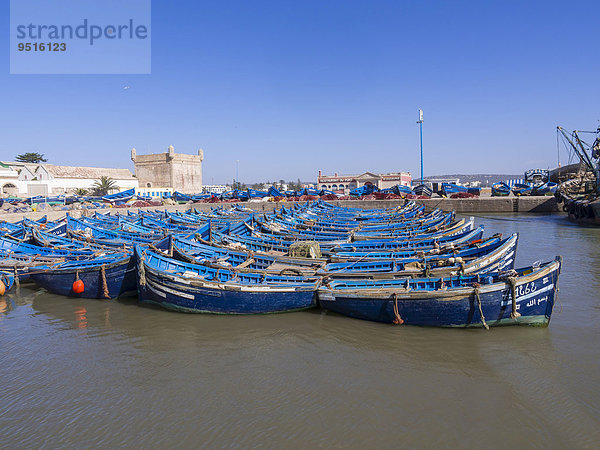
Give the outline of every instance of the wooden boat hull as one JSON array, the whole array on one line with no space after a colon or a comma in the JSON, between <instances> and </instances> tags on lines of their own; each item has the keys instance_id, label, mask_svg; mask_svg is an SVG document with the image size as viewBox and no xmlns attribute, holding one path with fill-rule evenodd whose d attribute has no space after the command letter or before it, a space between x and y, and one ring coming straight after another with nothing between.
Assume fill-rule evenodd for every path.
<instances>
[{"instance_id":1,"label":"wooden boat hull","mask_svg":"<svg viewBox=\"0 0 600 450\"><path fill-rule=\"evenodd\" d=\"M101 299L114 299L120 297L135 295L137 291L136 284L136 272L135 261L132 256L104 266L107 292L106 294L100 265L78 270L72 267L66 268L49 268L45 270L35 269L30 272L30 279L50 292L71 297ZM81 294L73 292L72 287L77 277L84 282L84 290Z\"/></svg>"},{"instance_id":2,"label":"wooden boat hull","mask_svg":"<svg viewBox=\"0 0 600 450\"><path fill-rule=\"evenodd\" d=\"M506 183L500 182L492 185L492 196L509 196L511 192L511 189Z\"/></svg>"},{"instance_id":3,"label":"wooden boat hull","mask_svg":"<svg viewBox=\"0 0 600 450\"><path fill-rule=\"evenodd\" d=\"M173 276L166 277L146 266L144 283L138 283L138 296L140 303L154 304L170 310L189 313L230 314L238 315L247 314L264 314L288 312L302 310L316 307L316 292L313 290L283 287L247 286L227 285L223 283L214 283L206 281L191 281L184 278Z\"/></svg>"},{"instance_id":4,"label":"wooden boat hull","mask_svg":"<svg viewBox=\"0 0 600 450\"><path fill-rule=\"evenodd\" d=\"M394 323L398 316L407 325L446 327L483 327L484 319L488 326L515 325L525 324L530 325L547 326L550 320L555 299L561 262L557 260L541 269L519 278L516 285L516 309L521 317L511 318L512 308L512 292L509 283L501 282L480 286L479 293L483 318L479 311L477 296L473 287L430 291L410 291L399 289L333 289L324 286L318 290L319 303L322 308L354 318L387 323ZM397 317L394 310L398 311Z\"/></svg>"},{"instance_id":5,"label":"wooden boat hull","mask_svg":"<svg viewBox=\"0 0 600 450\"><path fill-rule=\"evenodd\" d=\"M321 282L318 278L310 279L270 276L263 274L245 275L240 273L236 274L225 269L216 271L199 265L178 262L151 251L146 251L138 246L135 250L138 268L138 297L140 302L160 305L164 308L182 312L220 314L263 314L287 312L311 308L316 306L316 290ZM255 283L243 282L243 279L254 279ZM288 279L300 280L292 283L284 281Z\"/></svg>"},{"instance_id":6,"label":"wooden boat hull","mask_svg":"<svg viewBox=\"0 0 600 450\"><path fill-rule=\"evenodd\" d=\"M181 280L166 279L147 271L145 285L138 285L138 295L140 303L155 304L167 309L181 312L194 313L221 314L263 314L289 312L316 307L316 295L314 291L300 291L282 288L279 292L272 289L267 291L251 290L236 290L212 286L208 283L203 285L190 285Z\"/></svg>"}]
</instances>

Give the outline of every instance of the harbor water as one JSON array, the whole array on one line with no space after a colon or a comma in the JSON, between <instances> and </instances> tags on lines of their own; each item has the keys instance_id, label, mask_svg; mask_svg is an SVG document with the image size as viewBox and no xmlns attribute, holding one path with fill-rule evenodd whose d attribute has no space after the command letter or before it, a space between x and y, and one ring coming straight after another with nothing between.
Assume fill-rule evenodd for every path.
<instances>
[{"instance_id":1,"label":"harbor water","mask_svg":"<svg viewBox=\"0 0 600 450\"><path fill-rule=\"evenodd\" d=\"M183 314L137 305L135 299L112 301L74 299L50 294L29 284L0 298L0 448L47 447L230 447L307 448L316 447L387 448L398 447L575 448L598 447L600 439L600 229L572 226L563 215L487 215L475 219L486 226L486 234L519 232L517 266L564 256L558 300L549 328L507 327L484 329L441 329L387 325L352 319L319 310L262 316L216 316Z\"/></svg>"}]
</instances>

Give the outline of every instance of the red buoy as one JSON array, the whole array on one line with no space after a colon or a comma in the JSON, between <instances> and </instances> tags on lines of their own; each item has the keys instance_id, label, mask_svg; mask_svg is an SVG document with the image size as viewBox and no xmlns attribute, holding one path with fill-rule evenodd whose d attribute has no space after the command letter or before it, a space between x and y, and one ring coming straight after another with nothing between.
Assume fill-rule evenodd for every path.
<instances>
[{"instance_id":1,"label":"red buoy","mask_svg":"<svg viewBox=\"0 0 600 450\"><path fill-rule=\"evenodd\" d=\"M84 290L84 285L83 281L79 279L74 282L72 286L72 291L77 294L79 294L83 292Z\"/></svg>"}]
</instances>

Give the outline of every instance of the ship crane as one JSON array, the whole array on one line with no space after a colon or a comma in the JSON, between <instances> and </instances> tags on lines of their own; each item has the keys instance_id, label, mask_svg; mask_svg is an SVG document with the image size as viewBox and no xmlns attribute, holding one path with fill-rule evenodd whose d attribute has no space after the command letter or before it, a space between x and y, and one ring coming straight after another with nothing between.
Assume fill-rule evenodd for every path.
<instances>
[{"instance_id":1,"label":"ship crane","mask_svg":"<svg viewBox=\"0 0 600 450\"><path fill-rule=\"evenodd\" d=\"M561 127L557 125L557 131L560 132L564 139L570 146L574 152L578 155L581 161L589 171L593 173L596 181L596 190L600 193L600 169L599 165L600 153L600 127L595 131L581 131L575 130L570 135ZM580 137L580 133L589 133L596 134L595 142L591 145L584 142Z\"/></svg>"}]
</instances>

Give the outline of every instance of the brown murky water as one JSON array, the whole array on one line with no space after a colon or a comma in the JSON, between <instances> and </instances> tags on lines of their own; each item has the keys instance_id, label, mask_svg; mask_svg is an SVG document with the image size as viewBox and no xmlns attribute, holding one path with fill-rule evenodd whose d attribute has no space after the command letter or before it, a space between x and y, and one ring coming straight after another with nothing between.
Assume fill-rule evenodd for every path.
<instances>
[{"instance_id":1,"label":"brown murky water","mask_svg":"<svg viewBox=\"0 0 600 450\"><path fill-rule=\"evenodd\" d=\"M476 221L486 225L486 234L520 232L517 265L564 255L564 267L560 282L560 300L548 329L509 327L487 331L398 327L355 320L317 310L270 316L239 317L189 315L138 306L134 301L79 300L52 295L30 286L0 298L0 447L247 447L414 447L571 448L598 447L600 440L600 231L569 225L562 216L487 216Z\"/></svg>"}]
</instances>

